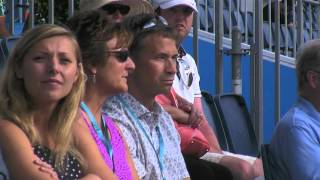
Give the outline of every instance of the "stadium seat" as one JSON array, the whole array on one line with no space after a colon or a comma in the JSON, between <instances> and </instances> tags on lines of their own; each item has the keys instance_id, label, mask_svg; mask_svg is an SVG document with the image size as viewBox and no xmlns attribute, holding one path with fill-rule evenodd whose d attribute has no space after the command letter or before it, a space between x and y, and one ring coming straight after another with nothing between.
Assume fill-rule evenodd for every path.
<instances>
[{"instance_id":1,"label":"stadium seat","mask_svg":"<svg viewBox=\"0 0 320 180\"><path fill-rule=\"evenodd\" d=\"M285 25L281 25L280 27L281 29L281 33L282 33L284 40L284 44L286 40L287 37L288 45L288 50L292 51L294 47L293 42L293 38L292 40L293 36L291 34L290 27L286 27Z\"/></svg>"},{"instance_id":2,"label":"stadium seat","mask_svg":"<svg viewBox=\"0 0 320 180\"><path fill-rule=\"evenodd\" d=\"M235 0L224 0L224 8L228 8L227 9L231 8L231 10L236 10L237 8L237 1Z\"/></svg>"},{"instance_id":3,"label":"stadium seat","mask_svg":"<svg viewBox=\"0 0 320 180\"><path fill-rule=\"evenodd\" d=\"M224 130L223 129L220 119L218 116L215 105L213 99L213 98L210 94L206 92L202 92L202 96L201 98L203 110L206 118L211 128L212 128L216 135L218 139L220 146L223 149L221 150L229 151L229 148L226 135Z\"/></svg>"},{"instance_id":4,"label":"stadium seat","mask_svg":"<svg viewBox=\"0 0 320 180\"><path fill-rule=\"evenodd\" d=\"M268 22L264 22L263 25L263 36L264 44L264 48L273 48L274 46L274 40L273 36L272 29L270 29L270 26Z\"/></svg>"},{"instance_id":5,"label":"stadium seat","mask_svg":"<svg viewBox=\"0 0 320 180\"><path fill-rule=\"evenodd\" d=\"M213 17L214 19L213 12L214 14L213 6L210 6L210 1L206 1L208 2L208 7L207 5L208 10L207 19L206 18L206 12L205 0L200 0L199 3L199 13L200 25L200 29L204 30L208 30L208 32L213 32ZM206 29L206 25L207 23L207 28L209 29Z\"/></svg>"},{"instance_id":6,"label":"stadium seat","mask_svg":"<svg viewBox=\"0 0 320 180\"><path fill-rule=\"evenodd\" d=\"M245 33L245 25L243 19L242 14L243 13L239 12L239 16L237 11L232 11L231 16L232 14L232 25L234 26L238 25L240 27L240 31L243 36Z\"/></svg>"},{"instance_id":7,"label":"stadium seat","mask_svg":"<svg viewBox=\"0 0 320 180\"><path fill-rule=\"evenodd\" d=\"M2 156L1 149L0 151L0 180L6 180L8 179L7 175L8 176L7 168L6 167Z\"/></svg>"},{"instance_id":8,"label":"stadium seat","mask_svg":"<svg viewBox=\"0 0 320 180\"><path fill-rule=\"evenodd\" d=\"M224 9L223 12L223 18L224 34L227 35L228 35L232 27L231 27L232 25L230 23L230 14L228 9Z\"/></svg>"},{"instance_id":9,"label":"stadium seat","mask_svg":"<svg viewBox=\"0 0 320 180\"><path fill-rule=\"evenodd\" d=\"M311 35L309 30L305 29L304 28L303 33L304 42L306 42L310 40L311 40Z\"/></svg>"},{"instance_id":10,"label":"stadium seat","mask_svg":"<svg viewBox=\"0 0 320 180\"><path fill-rule=\"evenodd\" d=\"M271 166L271 158L269 154L269 144L262 144L261 147L261 155L263 166L265 180L273 180Z\"/></svg>"},{"instance_id":11,"label":"stadium seat","mask_svg":"<svg viewBox=\"0 0 320 180\"><path fill-rule=\"evenodd\" d=\"M229 144L230 152L252 156L258 156L258 145L256 137L251 120L244 98L242 96L234 94L224 94L222 95L218 95L214 96L214 102L216 106L219 117L222 123L223 129L225 130L227 139Z\"/></svg>"},{"instance_id":12,"label":"stadium seat","mask_svg":"<svg viewBox=\"0 0 320 180\"><path fill-rule=\"evenodd\" d=\"M0 71L1 71L5 63L7 57L3 48L2 44L4 40L5 39L0 39Z\"/></svg>"},{"instance_id":13,"label":"stadium seat","mask_svg":"<svg viewBox=\"0 0 320 180\"><path fill-rule=\"evenodd\" d=\"M20 36L10 36L12 37L5 38L1 45L3 46L5 53L8 58L9 54L13 48L15 44L20 38Z\"/></svg>"}]
</instances>

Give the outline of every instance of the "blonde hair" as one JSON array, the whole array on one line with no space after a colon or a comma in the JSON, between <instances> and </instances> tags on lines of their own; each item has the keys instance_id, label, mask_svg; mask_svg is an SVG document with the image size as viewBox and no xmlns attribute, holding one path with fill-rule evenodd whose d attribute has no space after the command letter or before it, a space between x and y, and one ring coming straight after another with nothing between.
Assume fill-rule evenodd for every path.
<instances>
[{"instance_id":1,"label":"blonde hair","mask_svg":"<svg viewBox=\"0 0 320 180\"><path fill-rule=\"evenodd\" d=\"M2 76L0 90L0 116L5 119L12 122L21 128L27 136L32 144L33 145L40 143L40 136L34 124L33 112L34 108L30 97L24 86L23 79L19 79L16 75L17 69L22 65L24 57L28 54L31 48L42 40L45 39L58 36L68 37L74 46L77 59L78 69L78 77L71 90L67 96L60 100L53 112L48 125L50 128L50 134L53 138L56 147L52 151L52 155L55 160L55 167L62 169L65 155L69 153L77 158L82 164L82 157L74 147L72 133L72 127L78 115L79 103L84 91L84 75L82 66L80 49L74 36L69 30L59 26L46 24L48 25L42 25L30 30L18 41L9 57Z\"/></svg>"}]
</instances>

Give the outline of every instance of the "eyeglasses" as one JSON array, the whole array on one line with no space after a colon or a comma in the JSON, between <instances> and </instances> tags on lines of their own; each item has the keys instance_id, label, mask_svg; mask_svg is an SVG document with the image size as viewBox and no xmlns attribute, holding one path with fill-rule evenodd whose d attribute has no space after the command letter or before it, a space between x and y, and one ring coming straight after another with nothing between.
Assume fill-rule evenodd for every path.
<instances>
[{"instance_id":1,"label":"eyeglasses","mask_svg":"<svg viewBox=\"0 0 320 180\"><path fill-rule=\"evenodd\" d=\"M129 56L129 51L127 50L107 50L109 51L104 51L111 54L115 54L113 55L117 58L118 62L124 63L125 62L126 62Z\"/></svg>"},{"instance_id":2,"label":"eyeglasses","mask_svg":"<svg viewBox=\"0 0 320 180\"><path fill-rule=\"evenodd\" d=\"M107 12L108 15L111 15L117 12L118 11L123 15L127 15L129 13L130 9L130 7L125 5L117 4L110 4L103 6L101 9Z\"/></svg>"},{"instance_id":3,"label":"eyeglasses","mask_svg":"<svg viewBox=\"0 0 320 180\"><path fill-rule=\"evenodd\" d=\"M148 21L144 24L143 29L148 29L153 27L157 25L159 22L163 25L167 26L168 24L168 23L165 18L164 18L161 16L157 16Z\"/></svg>"}]
</instances>

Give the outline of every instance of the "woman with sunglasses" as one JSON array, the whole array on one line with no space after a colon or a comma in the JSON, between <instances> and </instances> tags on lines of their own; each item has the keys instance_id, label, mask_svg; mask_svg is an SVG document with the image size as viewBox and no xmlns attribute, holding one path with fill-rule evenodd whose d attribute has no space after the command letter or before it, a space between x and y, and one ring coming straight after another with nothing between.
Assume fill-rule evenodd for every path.
<instances>
[{"instance_id":1,"label":"woman with sunglasses","mask_svg":"<svg viewBox=\"0 0 320 180\"><path fill-rule=\"evenodd\" d=\"M81 104L81 118L79 124L79 128L76 135L81 144L79 148L88 162L88 167L94 172L104 179L114 179L118 178L124 180L137 179L137 175L134 168L133 163L122 135L117 126L107 114L102 112L102 107L108 97L128 90L127 79L129 74L134 70L135 66L133 62L129 57L128 51L128 47L130 43L131 35L119 24L112 23L103 17L102 13L98 11L83 12L69 20L68 24L74 31L78 39L82 53L84 70L88 78L86 82L86 90L84 98Z\"/></svg>"}]
</instances>

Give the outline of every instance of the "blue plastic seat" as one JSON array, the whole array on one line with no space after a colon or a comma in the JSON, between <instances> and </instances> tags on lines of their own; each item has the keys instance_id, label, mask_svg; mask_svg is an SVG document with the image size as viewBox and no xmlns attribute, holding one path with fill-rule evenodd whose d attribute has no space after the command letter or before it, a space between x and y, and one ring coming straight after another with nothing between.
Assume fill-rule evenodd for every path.
<instances>
[{"instance_id":1,"label":"blue plastic seat","mask_svg":"<svg viewBox=\"0 0 320 180\"><path fill-rule=\"evenodd\" d=\"M208 3L208 7L207 5L208 11L208 12L205 11L206 5L205 7L205 2L204 0L200 0L199 3L199 13L200 25L200 29L205 30L206 30L206 23L209 32L213 32L213 17L214 19L213 12L214 14L213 6L210 6L209 0ZM206 17L206 12L207 14L207 20Z\"/></svg>"},{"instance_id":2,"label":"blue plastic seat","mask_svg":"<svg viewBox=\"0 0 320 180\"><path fill-rule=\"evenodd\" d=\"M0 180L5 180L9 179L8 171L4 162L4 160L2 156L1 149L0 152Z\"/></svg>"},{"instance_id":3,"label":"blue plastic seat","mask_svg":"<svg viewBox=\"0 0 320 180\"><path fill-rule=\"evenodd\" d=\"M12 37L5 38L3 42L2 41L2 45L4 49L6 56L8 57L13 48L16 43L20 38L20 36L10 36Z\"/></svg>"},{"instance_id":4,"label":"blue plastic seat","mask_svg":"<svg viewBox=\"0 0 320 180\"><path fill-rule=\"evenodd\" d=\"M270 26L268 22L264 22L263 25L263 34L264 44L264 48L273 48L274 46L274 40L273 36L272 29L270 29Z\"/></svg>"},{"instance_id":5,"label":"blue plastic seat","mask_svg":"<svg viewBox=\"0 0 320 180\"><path fill-rule=\"evenodd\" d=\"M251 120L244 98L242 96L234 94L226 94L222 95L218 95L214 96L214 102L216 106L219 117L222 123L223 128L225 131L227 139L229 146L230 152L252 156L258 156L259 149L256 137Z\"/></svg>"},{"instance_id":6,"label":"blue plastic seat","mask_svg":"<svg viewBox=\"0 0 320 180\"><path fill-rule=\"evenodd\" d=\"M213 99L212 95L206 92L202 92L202 98L201 98L203 110L206 118L210 126L215 133L216 136L219 142L220 146L222 150L229 151L229 143L228 145L226 134L223 129L222 124L219 117L218 116L217 112Z\"/></svg>"},{"instance_id":7,"label":"blue plastic seat","mask_svg":"<svg viewBox=\"0 0 320 180\"><path fill-rule=\"evenodd\" d=\"M271 161L271 157L269 153L269 146L271 145L267 144L262 144L261 147L261 155L263 166L265 180L272 180L274 179L272 173Z\"/></svg>"},{"instance_id":8,"label":"blue plastic seat","mask_svg":"<svg viewBox=\"0 0 320 180\"><path fill-rule=\"evenodd\" d=\"M2 42L6 40L3 39L0 39L0 70L2 70L2 68L3 68L6 61L7 57L4 50L2 44L4 43Z\"/></svg>"}]
</instances>

